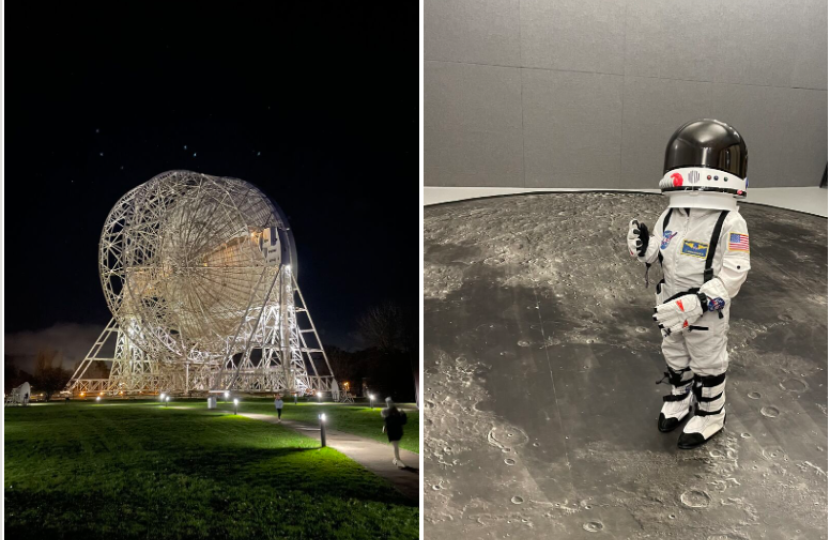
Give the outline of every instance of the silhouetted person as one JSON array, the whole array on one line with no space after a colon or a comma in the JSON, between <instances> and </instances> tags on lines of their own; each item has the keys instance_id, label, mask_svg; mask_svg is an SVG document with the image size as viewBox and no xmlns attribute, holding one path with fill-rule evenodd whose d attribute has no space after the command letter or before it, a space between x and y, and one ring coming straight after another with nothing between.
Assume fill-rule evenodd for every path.
<instances>
[{"instance_id":1,"label":"silhouetted person","mask_svg":"<svg viewBox=\"0 0 830 540\"><path fill-rule=\"evenodd\" d=\"M282 422L281 421L281 416L284 404L284 403L280 395L276 395L275 398L274 404L278 415L278 421Z\"/></svg>"},{"instance_id":2,"label":"silhouetted person","mask_svg":"<svg viewBox=\"0 0 830 540\"><path fill-rule=\"evenodd\" d=\"M405 413L398 410L390 396L385 399L387 407L381 411L381 415L384 420L384 426L383 430L387 435L389 442L393 445L394 453L393 463L400 468L406 467L400 459L399 448L399 442L403 435L403 425L405 425L407 420Z\"/></svg>"}]
</instances>

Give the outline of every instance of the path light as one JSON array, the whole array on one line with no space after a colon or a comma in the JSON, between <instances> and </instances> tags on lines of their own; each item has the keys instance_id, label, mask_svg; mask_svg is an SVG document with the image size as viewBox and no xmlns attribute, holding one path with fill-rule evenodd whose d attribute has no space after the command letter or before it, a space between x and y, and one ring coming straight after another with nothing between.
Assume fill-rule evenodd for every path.
<instances>
[{"instance_id":1,"label":"path light","mask_svg":"<svg viewBox=\"0 0 830 540\"><path fill-rule=\"evenodd\" d=\"M318 399L318 403L321 402L322 394L323 393L318 391L317 394Z\"/></svg>"},{"instance_id":2,"label":"path light","mask_svg":"<svg viewBox=\"0 0 830 540\"><path fill-rule=\"evenodd\" d=\"M166 396L165 401L165 407L167 407L167 404L168 406L170 400L170 396Z\"/></svg>"},{"instance_id":3,"label":"path light","mask_svg":"<svg viewBox=\"0 0 830 540\"><path fill-rule=\"evenodd\" d=\"M227 400L229 399L229 393L230 392L226 391L224 393L224 399Z\"/></svg>"},{"instance_id":4,"label":"path light","mask_svg":"<svg viewBox=\"0 0 830 540\"><path fill-rule=\"evenodd\" d=\"M371 393L369 394L370 406L373 410L374 408L373 402L375 397L374 394Z\"/></svg>"},{"instance_id":5,"label":"path light","mask_svg":"<svg viewBox=\"0 0 830 540\"><path fill-rule=\"evenodd\" d=\"M96 398L96 402L100 402L101 401L101 397L99 396L97 397Z\"/></svg>"},{"instance_id":6,"label":"path light","mask_svg":"<svg viewBox=\"0 0 830 540\"><path fill-rule=\"evenodd\" d=\"M163 403L165 400L166 395L165 393L161 393L160 398L160 399Z\"/></svg>"},{"instance_id":7,"label":"path light","mask_svg":"<svg viewBox=\"0 0 830 540\"><path fill-rule=\"evenodd\" d=\"M319 415L320 425L321 443L321 447L326 447L325 423L326 417L325 412Z\"/></svg>"},{"instance_id":8,"label":"path light","mask_svg":"<svg viewBox=\"0 0 830 540\"><path fill-rule=\"evenodd\" d=\"M238 403L239 403L238 399L235 398L233 401L234 407L234 413L235 415L238 414Z\"/></svg>"}]
</instances>

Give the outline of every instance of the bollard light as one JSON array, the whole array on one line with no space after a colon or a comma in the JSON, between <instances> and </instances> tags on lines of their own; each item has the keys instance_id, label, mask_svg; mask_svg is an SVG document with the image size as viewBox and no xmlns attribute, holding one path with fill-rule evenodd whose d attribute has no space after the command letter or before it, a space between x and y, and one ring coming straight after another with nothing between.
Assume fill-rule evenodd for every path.
<instances>
[{"instance_id":1,"label":"bollard light","mask_svg":"<svg viewBox=\"0 0 830 540\"><path fill-rule=\"evenodd\" d=\"M374 400L375 395L371 393L369 394L370 406L373 410L374 408L373 402Z\"/></svg>"},{"instance_id":2,"label":"bollard light","mask_svg":"<svg viewBox=\"0 0 830 540\"><path fill-rule=\"evenodd\" d=\"M235 415L238 414L238 399L235 398L233 401L234 407L234 413Z\"/></svg>"},{"instance_id":3,"label":"bollard light","mask_svg":"<svg viewBox=\"0 0 830 540\"><path fill-rule=\"evenodd\" d=\"M319 415L320 425L321 443L321 447L326 447L325 423L326 416L324 412Z\"/></svg>"},{"instance_id":4,"label":"bollard light","mask_svg":"<svg viewBox=\"0 0 830 540\"><path fill-rule=\"evenodd\" d=\"M96 402L100 402L101 401L101 397L99 396L97 397L96 398Z\"/></svg>"},{"instance_id":5,"label":"bollard light","mask_svg":"<svg viewBox=\"0 0 830 540\"><path fill-rule=\"evenodd\" d=\"M165 401L165 407L167 407L169 403L170 399L170 396L166 396Z\"/></svg>"},{"instance_id":6,"label":"bollard light","mask_svg":"<svg viewBox=\"0 0 830 540\"><path fill-rule=\"evenodd\" d=\"M229 393L230 392L226 391L224 393L224 399L227 400L229 399Z\"/></svg>"},{"instance_id":7,"label":"bollard light","mask_svg":"<svg viewBox=\"0 0 830 540\"><path fill-rule=\"evenodd\" d=\"M165 393L161 393L160 395L160 399L162 402L165 401L166 394Z\"/></svg>"},{"instance_id":8,"label":"bollard light","mask_svg":"<svg viewBox=\"0 0 830 540\"><path fill-rule=\"evenodd\" d=\"M318 402L318 403L321 402L322 394L322 392L317 392Z\"/></svg>"}]
</instances>

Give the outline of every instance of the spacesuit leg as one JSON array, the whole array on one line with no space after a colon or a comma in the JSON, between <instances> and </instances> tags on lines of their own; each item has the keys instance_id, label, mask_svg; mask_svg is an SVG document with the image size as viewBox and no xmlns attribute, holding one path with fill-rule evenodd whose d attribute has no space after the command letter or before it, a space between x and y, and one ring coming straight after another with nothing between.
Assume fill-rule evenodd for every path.
<instances>
[{"instance_id":1,"label":"spacesuit leg","mask_svg":"<svg viewBox=\"0 0 830 540\"><path fill-rule=\"evenodd\" d=\"M662 397L664 401L658 421L658 429L662 432L668 432L675 429L689 413L693 402L693 395L691 391L691 387L693 380L693 374L690 368L690 356L683 335L679 333L663 337L662 351L667 364L668 371L664 374L672 389L669 395Z\"/></svg>"},{"instance_id":2,"label":"spacesuit leg","mask_svg":"<svg viewBox=\"0 0 830 540\"><path fill-rule=\"evenodd\" d=\"M706 312L684 336L691 359L690 367L694 375L693 391L697 405L696 413L685 426L678 442L679 447L685 449L694 448L703 444L723 429L725 421L725 383L728 364L727 337L729 314L726 308L721 318L717 312Z\"/></svg>"}]
</instances>

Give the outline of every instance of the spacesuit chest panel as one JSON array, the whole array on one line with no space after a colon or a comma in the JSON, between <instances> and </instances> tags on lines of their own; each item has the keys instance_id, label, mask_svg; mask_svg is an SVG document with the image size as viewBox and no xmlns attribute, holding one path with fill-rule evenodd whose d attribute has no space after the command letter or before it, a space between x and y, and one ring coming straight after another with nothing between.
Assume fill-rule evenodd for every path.
<instances>
[{"instance_id":1,"label":"spacesuit chest panel","mask_svg":"<svg viewBox=\"0 0 830 540\"><path fill-rule=\"evenodd\" d=\"M661 249L664 280L669 289L676 292L700 287L704 282L704 273L707 257L711 248L711 238L721 211L717 210L691 209L688 214L686 209L675 209L662 234ZM719 263L719 257L715 256L715 268ZM722 252L722 246L718 245L714 248Z\"/></svg>"}]
</instances>

